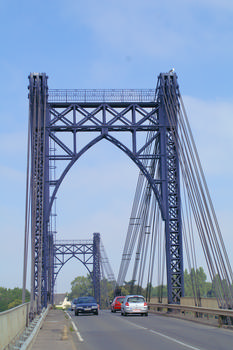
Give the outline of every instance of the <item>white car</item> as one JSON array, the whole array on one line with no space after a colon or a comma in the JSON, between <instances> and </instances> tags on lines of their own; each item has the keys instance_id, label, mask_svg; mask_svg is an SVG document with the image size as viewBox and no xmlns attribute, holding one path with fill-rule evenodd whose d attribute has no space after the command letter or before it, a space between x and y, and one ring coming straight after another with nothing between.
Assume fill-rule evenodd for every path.
<instances>
[{"instance_id":1,"label":"white car","mask_svg":"<svg viewBox=\"0 0 233 350\"><path fill-rule=\"evenodd\" d=\"M124 300L124 301L121 306L121 315L127 316L129 314L141 314L143 317L143 315L148 316L148 306L146 302L144 297L141 295L127 295Z\"/></svg>"}]
</instances>

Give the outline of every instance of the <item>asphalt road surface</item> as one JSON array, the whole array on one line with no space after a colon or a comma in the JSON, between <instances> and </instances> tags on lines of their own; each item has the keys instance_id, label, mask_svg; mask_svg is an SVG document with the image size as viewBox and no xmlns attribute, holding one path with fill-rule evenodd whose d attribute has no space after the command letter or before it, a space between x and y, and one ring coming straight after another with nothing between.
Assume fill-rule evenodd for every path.
<instances>
[{"instance_id":1,"label":"asphalt road surface","mask_svg":"<svg viewBox=\"0 0 233 350\"><path fill-rule=\"evenodd\" d=\"M171 350L220 350L233 349L233 330L214 327L188 321L151 314L147 317L138 315L132 315L125 317L118 313L112 313L106 310L100 310L99 315L84 315L74 316L73 312L69 312L77 330L75 337L75 341L78 350L151 350Z\"/></svg>"}]
</instances>

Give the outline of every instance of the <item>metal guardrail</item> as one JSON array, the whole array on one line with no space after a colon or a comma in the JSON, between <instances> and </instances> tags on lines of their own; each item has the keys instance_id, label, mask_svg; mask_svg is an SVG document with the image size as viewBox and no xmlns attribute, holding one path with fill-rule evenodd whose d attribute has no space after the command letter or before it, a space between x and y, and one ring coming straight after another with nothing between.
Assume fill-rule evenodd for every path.
<instances>
[{"instance_id":1,"label":"metal guardrail","mask_svg":"<svg viewBox=\"0 0 233 350\"><path fill-rule=\"evenodd\" d=\"M151 102L155 101L155 89L48 89L48 101L51 102Z\"/></svg>"},{"instance_id":2,"label":"metal guardrail","mask_svg":"<svg viewBox=\"0 0 233 350\"><path fill-rule=\"evenodd\" d=\"M69 245L84 244L93 244L93 240L57 240L53 243L56 245Z\"/></svg>"},{"instance_id":3,"label":"metal guardrail","mask_svg":"<svg viewBox=\"0 0 233 350\"><path fill-rule=\"evenodd\" d=\"M227 309L222 309L210 308L204 307L190 306L176 304L172 304L152 303L148 303L148 304L150 308L156 308L159 313L159 309L176 310L182 312L191 312L197 315L205 314L210 315L217 316L219 319L219 323L221 323L222 318L227 317L232 317L233 320L233 310Z\"/></svg>"}]
</instances>

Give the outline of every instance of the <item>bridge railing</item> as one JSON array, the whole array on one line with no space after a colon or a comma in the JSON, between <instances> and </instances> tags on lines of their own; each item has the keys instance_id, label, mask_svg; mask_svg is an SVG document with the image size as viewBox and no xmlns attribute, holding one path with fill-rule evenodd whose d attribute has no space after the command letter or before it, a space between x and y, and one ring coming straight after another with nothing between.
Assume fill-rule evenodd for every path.
<instances>
[{"instance_id":1,"label":"bridge railing","mask_svg":"<svg viewBox=\"0 0 233 350\"><path fill-rule=\"evenodd\" d=\"M191 313L197 318L202 318L205 316L209 317L210 315L216 317L218 320L219 325L222 325L224 319L229 318L233 321L233 310L227 309L214 308L204 307L192 306L176 304L158 303L148 303L150 310L150 311L161 312L176 311L181 314L185 315L187 313Z\"/></svg>"},{"instance_id":2,"label":"bridge railing","mask_svg":"<svg viewBox=\"0 0 233 350\"><path fill-rule=\"evenodd\" d=\"M155 89L49 89L48 96L48 101L51 102L111 102L151 102L155 101Z\"/></svg>"},{"instance_id":3,"label":"bridge railing","mask_svg":"<svg viewBox=\"0 0 233 350\"><path fill-rule=\"evenodd\" d=\"M0 349L3 349L9 344L21 333L22 333L25 328L28 324L29 320L29 309L30 303L26 303L6 311L0 313Z\"/></svg>"}]
</instances>

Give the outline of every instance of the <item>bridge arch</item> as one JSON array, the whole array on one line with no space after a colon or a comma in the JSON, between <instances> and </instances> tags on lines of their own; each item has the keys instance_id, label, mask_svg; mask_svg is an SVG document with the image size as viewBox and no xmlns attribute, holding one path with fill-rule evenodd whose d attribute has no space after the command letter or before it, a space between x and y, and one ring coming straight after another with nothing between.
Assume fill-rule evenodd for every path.
<instances>
[{"instance_id":1,"label":"bridge arch","mask_svg":"<svg viewBox=\"0 0 233 350\"><path fill-rule=\"evenodd\" d=\"M46 219L49 220L49 216L52 208L53 203L59 189L59 188L69 171L82 155L83 155L92 147L99 142L104 139L108 140L110 142L125 153L137 166L147 179L155 195L158 202L159 207L161 211L162 217L164 216L164 209L162 206L161 196L159 192L155 182L153 178L149 172L143 164L133 152L121 142L115 138L110 135L104 134L95 138L85 145L75 156L65 168L56 184L51 197L49 206L48 211L46 215Z\"/></svg>"},{"instance_id":2,"label":"bridge arch","mask_svg":"<svg viewBox=\"0 0 233 350\"><path fill-rule=\"evenodd\" d=\"M85 264L86 263L82 261L82 259L76 256L70 256L58 269L55 274L54 279L54 283L55 283L59 273L66 264L67 263L72 259L73 259L73 258L78 260L81 264L82 263L87 270L90 275L92 276L92 272L88 266L89 265Z\"/></svg>"}]
</instances>

